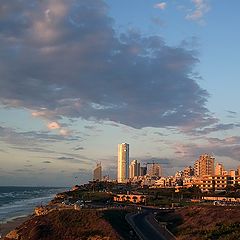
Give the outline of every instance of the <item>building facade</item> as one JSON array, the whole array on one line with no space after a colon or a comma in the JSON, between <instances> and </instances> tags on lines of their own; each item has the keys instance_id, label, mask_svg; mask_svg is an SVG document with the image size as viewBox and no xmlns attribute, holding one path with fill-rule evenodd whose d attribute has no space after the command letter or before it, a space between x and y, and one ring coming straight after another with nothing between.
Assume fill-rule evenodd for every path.
<instances>
[{"instance_id":1,"label":"building facade","mask_svg":"<svg viewBox=\"0 0 240 240\"><path fill-rule=\"evenodd\" d=\"M188 166L184 168L183 173L183 177L185 178L189 178L193 176L194 174L194 169L190 166Z\"/></svg>"},{"instance_id":2,"label":"building facade","mask_svg":"<svg viewBox=\"0 0 240 240\"><path fill-rule=\"evenodd\" d=\"M197 177L201 177L207 175L214 175L215 171L214 170L214 162L215 158L212 156L208 154L204 154L200 155L199 159L195 162L194 167L194 175Z\"/></svg>"},{"instance_id":3,"label":"building facade","mask_svg":"<svg viewBox=\"0 0 240 240\"><path fill-rule=\"evenodd\" d=\"M120 143L122 144L118 144L118 165L117 180L119 183L123 183L127 181L129 176L129 144L125 143Z\"/></svg>"},{"instance_id":4,"label":"building facade","mask_svg":"<svg viewBox=\"0 0 240 240\"><path fill-rule=\"evenodd\" d=\"M194 164L194 175L195 177L199 177L200 175L200 160L196 160Z\"/></svg>"},{"instance_id":5,"label":"building facade","mask_svg":"<svg viewBox=\"0 0 240 240\"><path fill-rule=\"evenodd\" d=\"M196 179L196 182L195 180L194 185L198 186L201 190L202 192L211 191L224 191L229 186L234 186L234 184L231 176L227 175L214 175L210 176L206 176Z\"/></svg>"},{"instance_id":6,"label":"building facade","mask_svg":"<svg viewBox=\"0 0 240 240\"><path fill-rule=\"evenodd\" d=\"M147 173L147 167L146 166L142 166L141 168L140 166L140 176L145 176Z\"/></svg>"},{"instance_id":7,"label":"building facade","mask_svg":"<svg viewBox=\"0 0 240 240\"><path fill-rule=\"evenodd\" d=\"M215 175L223 175L224 169L224 167L222 163L217 163L215 167Z\"/></svg>"},{"instance_id":8,"label":"building facade","mask_svg":"<svg viewBox=\"0 0 240 240\"><path fill-rule=\"evenodd\" d=\"M93 172L93 180L97 181L101 181L102 179L102 168L101 163L97 163L97 165Z\"/></svg>"},{"instance_id":9,"label":"building facade","mask_svg":"<svg viewBox=\"0 0 240 240\"><path fill-rule=\"evenodd\" d=\"M158 163L148 163L147 166L147 174L151 177L161 177L162 175L162 168L160 164Z\"/></svg>"},{"instance_id":10,"label":"building facade","mask_svg":"<svg viewBox=\"0 0 240 240\"><path fill-rule=\"evenodd\" d=\"M140 163L137 162L137 160L132 160L134 161L131 161L129 168L129 178L132 179L135 177L141 176L140 175Z\"/></svg>"}]
</instances>

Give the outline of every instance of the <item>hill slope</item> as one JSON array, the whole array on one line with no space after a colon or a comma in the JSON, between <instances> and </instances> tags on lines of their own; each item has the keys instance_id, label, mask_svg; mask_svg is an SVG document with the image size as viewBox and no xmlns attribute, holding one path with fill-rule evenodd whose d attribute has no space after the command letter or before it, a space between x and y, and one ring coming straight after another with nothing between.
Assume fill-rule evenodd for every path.
<instances>
[{"instance_id":1,"label":"hill slope","mask_svg":"<svg viewBox=\"0 0 240 240\"><path fill-rule=\"evenodd\" d=\"M122 238L115 230L108 221L104 219L103 212L98 211L94 210L89 210L85 209L80 211L72 210L68 210L54 211L50 212L46 215L39 216L35 216L30 219L17 228L15 232L12 233L13 238L15 235L15 239L46 240L102 240L118 240ZM6 237L5 239L14 239ZM10 237L12 235L7 235Z\"/></svg>"}]
</instances>

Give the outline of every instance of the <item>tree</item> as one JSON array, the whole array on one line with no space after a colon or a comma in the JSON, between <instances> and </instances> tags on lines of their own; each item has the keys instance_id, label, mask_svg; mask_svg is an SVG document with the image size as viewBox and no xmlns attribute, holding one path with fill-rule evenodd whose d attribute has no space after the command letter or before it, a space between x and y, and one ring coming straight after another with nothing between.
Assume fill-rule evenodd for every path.
<instances>
[{"instance_id":1,"label":"tree","mask_svg":"<svg viewBox=\"0 0 240 240\"><path fill-rule=\"evenodd\" d=\"M132 198L134 203L136 203L138 198L136 196L132 196L134 197Z\"/></svg>"},{"instance_id":2,"label":"tree","mask_svg":"<svg viewBox=\"0 0 240 240\"><path fill-rule=\"evenodd\" d=\"M126 196L126 200L129 201L130 201L131 197L130 196Z\"/></svg>"}]
</instances>

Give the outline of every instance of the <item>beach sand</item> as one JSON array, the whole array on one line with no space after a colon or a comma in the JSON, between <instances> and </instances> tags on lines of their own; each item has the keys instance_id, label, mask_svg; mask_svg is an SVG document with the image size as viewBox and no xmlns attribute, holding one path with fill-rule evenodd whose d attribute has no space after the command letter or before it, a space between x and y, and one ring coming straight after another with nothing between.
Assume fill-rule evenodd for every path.
<instances>
[{"instance_id":1,"label":"beach sand","mask_svg":"<svg viewBox=\"0 0 240 240\"><path fill-rule=\"evenodd\" d=\"M9 232L13 230L19 226L24 222L30 218L30 216L25 216L27 217L20 217L12 220L5 223L0 223L0 237L1 235L0 240L1 238L3 239Z\"/></svg>"}]
</instances>

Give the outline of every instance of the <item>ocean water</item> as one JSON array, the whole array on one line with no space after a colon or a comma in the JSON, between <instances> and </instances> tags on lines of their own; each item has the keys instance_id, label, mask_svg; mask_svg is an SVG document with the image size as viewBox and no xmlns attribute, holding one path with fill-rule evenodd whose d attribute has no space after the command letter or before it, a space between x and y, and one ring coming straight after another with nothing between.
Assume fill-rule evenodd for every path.
<instances>
[{"instance_id":1,"label":"ocean water","mask_svg":"<svg viewBox=\"0 0 240 240\"><path fill-rule=\"evenodd\" d=\"M41 205L47 204L56 194L67 190L67 188L61 188L39 187L15 187L11 186L5 187L7 186L1 187L0 185L0 224L16 218L29 215L33 213L35 207Z\"/></svg>"}]
</instances>

